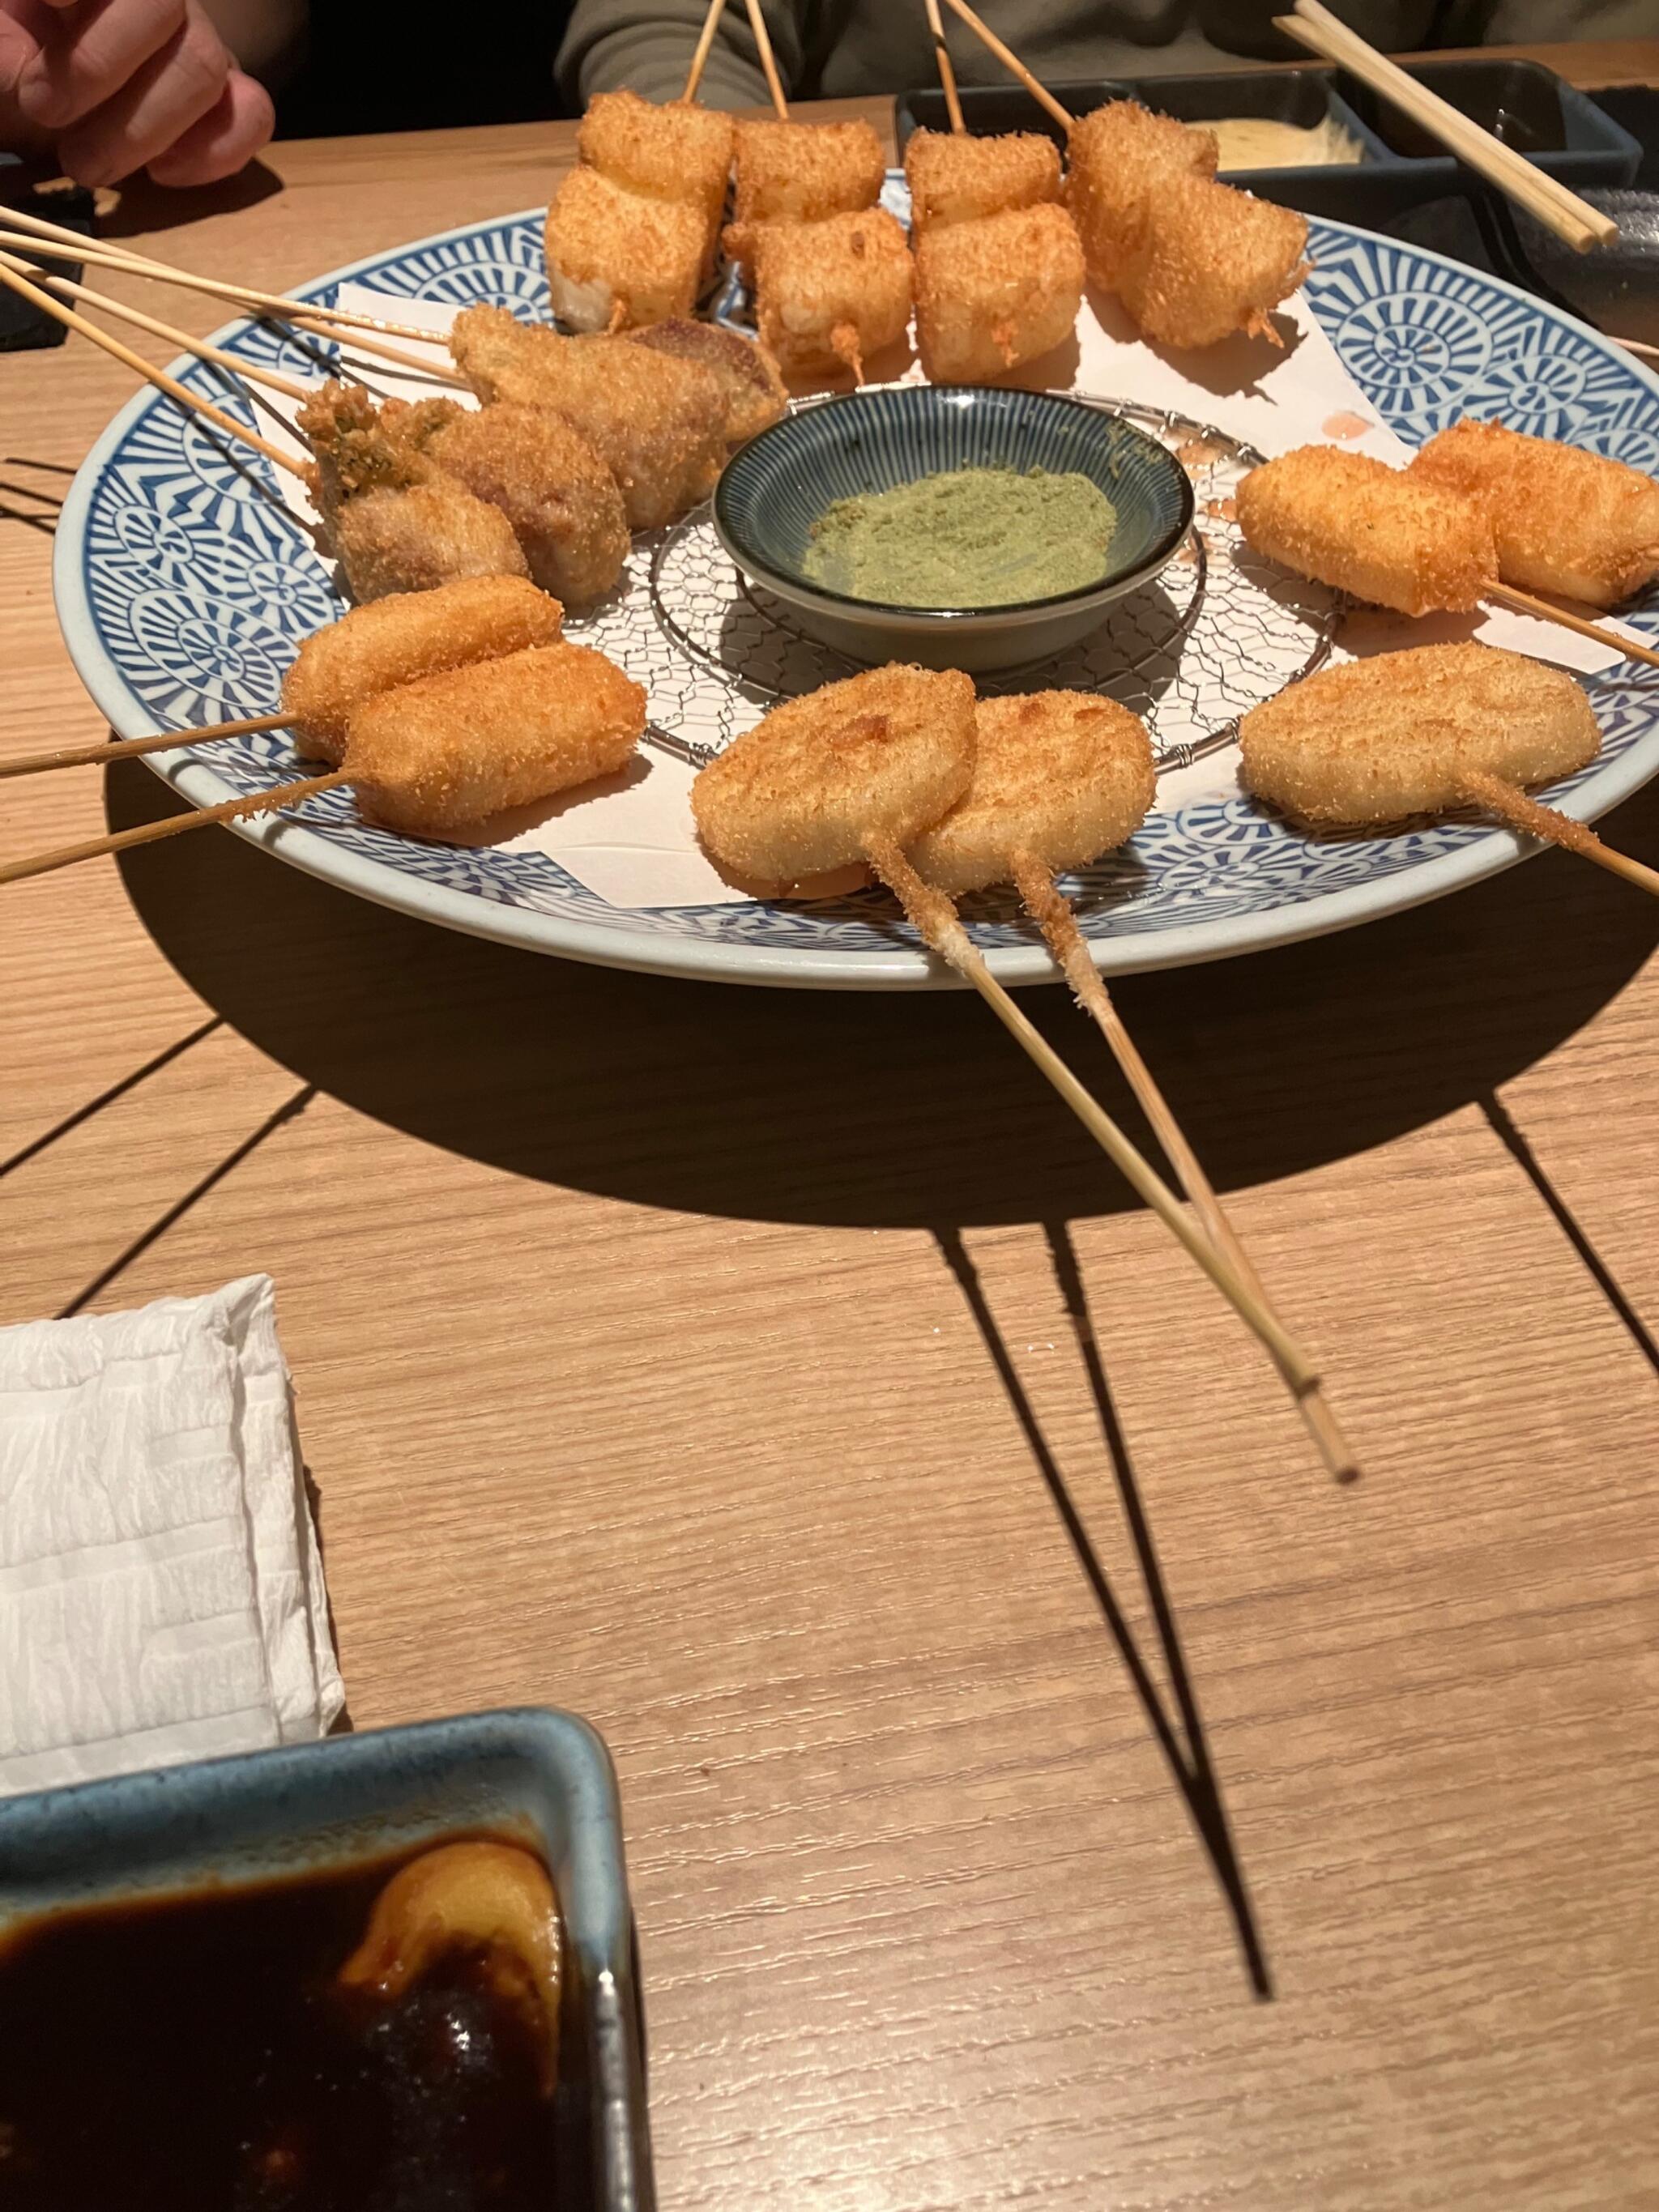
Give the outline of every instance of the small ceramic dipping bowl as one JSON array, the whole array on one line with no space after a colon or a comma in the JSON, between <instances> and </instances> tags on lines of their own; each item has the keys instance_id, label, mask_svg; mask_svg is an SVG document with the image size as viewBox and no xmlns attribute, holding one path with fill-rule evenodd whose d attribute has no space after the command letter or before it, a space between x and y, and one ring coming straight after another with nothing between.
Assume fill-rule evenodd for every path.
<instances>
[{"instance_id":1,"label":"small ceramic dipping bowl","mask_svg":"<svg viewBox=\"0 0 1659 2212\"><path fill-rule=\"evenodd\" d=\"M483 1832L521 1841L542 1856L553 1878L564 1930L565 1975L558 2063L562 2186L549 2177L547 2204L578 2203L596 2212L653 2212L642 2020L615 1782L605 1745L588 1725L566 1712L523 1708L399 1727L59 1788L0 1802L0 1948L44 1916L329 1871Z\"/></svg>"},{"instance_id":2,"label":"small ceramic dipping bowl","mask_svg":"<svg viewBox=\"0 0 1659 2212\"><path fill-rule=\"evenodd\" d=\"M713 520L721 543L743 574L781 605L783 622L866 664L900 660L974 673L1012 667L1054 656L1094 629L1109 603L1150 582L1173 556L1194 521L1193 489L1180 463L1153 436L1123 416L1075 398L1020 389L919 385L866 391L804 407L753 439L728 464L715 489ZM989 607L921 608L860 599L810 580L804 567L815 526L834 503L968 467L1082 474L1098 487L1116 512L1106 573L1098 580L1053 597Z\"/></svg>"}]
</instances>

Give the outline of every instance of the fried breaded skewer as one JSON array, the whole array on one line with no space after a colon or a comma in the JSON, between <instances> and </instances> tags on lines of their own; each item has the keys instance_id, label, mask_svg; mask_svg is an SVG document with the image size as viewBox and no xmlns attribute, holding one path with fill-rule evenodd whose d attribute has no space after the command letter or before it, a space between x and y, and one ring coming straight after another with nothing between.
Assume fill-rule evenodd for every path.
<instances>
[{"instance_id":1,"label":"fried breaded skewer","mask_svg":"<svg viewBox=\"0 0 1659 2212\"><path fill-rule=\"evenodd\" d=\"M870 866L896 897L924 941L970 982L1130 1182L1267 1346L1299 1393L1313 1388L1318 1378L1305 1353L1243 1282L1195 1220L993 976L946 895L926 883L905 852L961 799L971 783L975 754L973 685L960 673L892 665L841 682L776 708L699 774L691 793L699 836L713 856L738 875L778 888L860 861Z\"/></svg>"},{"instance_id":2,"label":"fried breaded skewer","mask_svg":"<svg viewBox=\"0 0 1659 2212\"><path fill-rule=\"evenodd\" d=\"M1302 819L1345 829L1386 828L1407 817L1473 805L1522 833L1556 842L1657 896L1659 872L1607 848L1589 828L1528 798L1522 786L1553 783L1586 767L1600 749L1601 733L1583 690L1569 673L1507 651L1472 642L1407 649L1343 665L1304 679L1243 716L1239 727L1244 788Z\"/></svg>"},{"instance_id":3,"label":"fried breaded skewer","mask_svg":"<svg viewBox=\"0 0 1659 2212\"><path fill-rule=\"evenodd\" d=\"M341 765L329 772L0 866L0 884L15 882L206 826L271 811L350 782L366 817L404 834L438 841L466 836L502 811L524 806L614 773L629 759L646 726L646 694L611 662L592 649L559 641L425 676L367 698L349 714Z\"/></svg>"},{"instance_id":4,"label":"fried breaded skewer","mask_svg":"<svg viewBox=\"0 0 1659 2212\"><path fill-rule=\"evenodd\" d=\"M1192 1147L1130 1036L1088 951L1073 908L1054 879L1122 845L1139 828L1156 792L1156 773L1151 738L1139 720L1114 701L1087 693L1050 691L978 701L975 714L976 750L972 781L957 806L912 847L909 857L924 880L952 897L1007 881L1014 884L1083 1011L1096 1022L1213 1242L1265 1307L1267 1297ZM1321 1389L1298 1391L1285 1375L1329 1474L1349 1481L1358 1473L1351 1450Z\"/></svg>"},{"instance_id":5,"label":"fried breaded skewer","mask_svg":"<svg viewBox=\"0 0 1659 2212\"><path fill-rule=\"evenodd\" d=\"M1373 458L1325 445L1295 448L1249 471L1237 492L1237 522L1248 544L1294 571L1375 605L1413 617L1436 611L1471 612L1485 601L1536 616L1591 637L1620 655L1659 665L1658 652L1499 582L1499 556L1492 514L1485 503L1447 485L1434 471L1396 470Z\"/></svg>"}]
</instances>

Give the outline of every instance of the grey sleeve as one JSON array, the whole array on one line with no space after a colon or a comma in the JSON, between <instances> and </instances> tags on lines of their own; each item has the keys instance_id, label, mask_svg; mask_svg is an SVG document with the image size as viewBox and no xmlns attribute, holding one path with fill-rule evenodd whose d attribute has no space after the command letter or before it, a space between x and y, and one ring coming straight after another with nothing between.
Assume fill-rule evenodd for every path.
<instances>
[{"instance_id":1,"label":"grey sleeve","mask_svg":"<svg viewBox=\"0 0 1659 2212\"><path fill-rule=\"evenodd\" d=\"M658 101L679 97L706 12L706 0L576 0L555 68L560 91L574 111L597 93L627 88ZM705 70L699 98L712 107L732 108L768 104L769 94L743 0L728 0ZM786 92L799 81L803 54L802 20L808 0L765 0L766 20Z\"/></svg>"}]
</instances>

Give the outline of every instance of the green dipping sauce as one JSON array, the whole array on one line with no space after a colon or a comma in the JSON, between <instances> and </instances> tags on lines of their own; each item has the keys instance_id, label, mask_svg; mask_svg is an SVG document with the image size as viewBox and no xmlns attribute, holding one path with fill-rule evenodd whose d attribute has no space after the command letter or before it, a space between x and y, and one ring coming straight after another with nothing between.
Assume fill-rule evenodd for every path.
<instances>
[{"instance_id":1,"label":"green dipping sauce","mask_svg":"<svg viewBox=\"0 0 1659 2212\"><path fill-rule=\"evenodd\" d=\"M1103 577L1116 518L1109 501L1082 474L974 467L946 472L830 506L817 523L802 565L810 580L850 598L917 608L981 608L1041 599L1089 586Z\"/></svg>"}]
</instances>

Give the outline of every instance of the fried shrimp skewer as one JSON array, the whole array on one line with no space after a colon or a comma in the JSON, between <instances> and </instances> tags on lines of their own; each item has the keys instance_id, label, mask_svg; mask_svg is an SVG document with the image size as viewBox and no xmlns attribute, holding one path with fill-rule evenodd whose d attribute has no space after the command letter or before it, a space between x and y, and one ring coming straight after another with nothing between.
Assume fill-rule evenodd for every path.
<instances>
[{"instance_id":1,"label":"fried shrimp skewer","mask_svg":"<svg viewBox=\"0 0 1659 2212\"><path fill-rule=\"evenodd\" d=\"M325 774L27 859L0 869L0 884L208 825L270 812L349 782L356 786L364 817L409 835L439 842L473 836L494 817L614 773L629 759L646 726L646 694L611 662L591 649L558 641L431 674L368 697L349 714L341 764Z\"/></svg>"},{"instance_id":2,"label":"fried shrimp skewer","mask_svg":"<svg viewBox=\"0 0 1659 2212\"><path fill-rule=\"evenodd\" d=\"M1566 672L1515 653L1472 642L1414 648L1349 663L1305 678L1244 715L1239 728L1243 787L1297 818L1345 828L1385 828L1407 817L1474 805L1524 834L1555 842L1657 895L1659 873L1606 847L1591 830L1527 797L1523 786L1553 783L1586 767L1600 749L1601 733L1582 687Z\"/></svg>"},{"instance_id":3,"label":"fried shrimp skewer","mask_svg":"<svg viewBox=\"0 0 1659 2212\"><path fill-rule=\"evenodd\" d=\"M967 794L975 769L975 704L971 682L963 675L894 665L838 683L775 709L701 772L691 791L694 817L706 849L736 872L780 888L860 860L871 866L897 898L925 942L970 982L1130 1182L1269 1348L1299 1393L1318 1380L1305 1354L1243 1283L1174 1194L993 976L946 895L927 882L905 852Z\"/></svg>"},{"instance_id":4,"label":"fried shrimp skewer","mask_svg":"<svg viewBox=\"0 0 1659 2212\"><path fill-rule=\"evenodd\" d=\"M957 805L910 848L918 873L933 887L956 896L1003 882L1013 882L1082 1009L1100 1030L1214 1244L1265 1308L1267 1297L1194 1152L1116 1010L1055 878L1121 846L1140 826L1156 791L1152 745L1144 725L1115 702L1084 692L1050 691L979 701L975 720L976 751L972 782ZM1353 1480L1358 1468L1321 1389L1299 1389L1280 1367L1328 1471L1340 1480Z\"/></svg>"}]
</instances>

